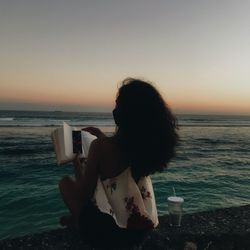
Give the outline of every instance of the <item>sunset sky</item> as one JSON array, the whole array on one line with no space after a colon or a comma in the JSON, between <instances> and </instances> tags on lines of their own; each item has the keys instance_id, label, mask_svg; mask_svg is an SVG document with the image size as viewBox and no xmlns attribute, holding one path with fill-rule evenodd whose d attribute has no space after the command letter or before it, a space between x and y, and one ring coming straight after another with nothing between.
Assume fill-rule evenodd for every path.
<instances>
[{"instance_id":1,"label":"sunset sky","mask_svg":"<svg viewBox=\"0 0 250 250\"><path fill-rule=\"evenodd\" d=\"M0 5L0 109L5 109L91 111L110 111L114 105L115 97L119 84L125 77L138 77L153 82L160 91L173 110L180 113L223 113L250 114L250 0L244 0L119 0L46 0L42 1L30 0L3 0Z\"/></svg>"}]
</instances>

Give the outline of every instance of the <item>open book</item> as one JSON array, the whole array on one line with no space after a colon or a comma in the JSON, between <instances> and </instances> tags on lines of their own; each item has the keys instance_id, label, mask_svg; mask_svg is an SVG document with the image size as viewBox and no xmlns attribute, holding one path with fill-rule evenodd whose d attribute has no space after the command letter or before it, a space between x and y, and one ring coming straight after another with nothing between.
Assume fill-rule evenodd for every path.
<instances>
[{"instance_id":1,"label":"open book","mask_svg":"<svg viewBox=\"0 0 250 250\"><path fill-rule=\"evenodd\" d=\"M97 138L88 132L69 126L67 123L63 122L63 126L54 130L51 134L52 141L54 146L54 150L56 155L57 164L60 165L71 161L75 158L76 154L79 154L79 157L83 157L86 158L88 154L89 149L91 142Z\"/></svg>"}]
</instances>

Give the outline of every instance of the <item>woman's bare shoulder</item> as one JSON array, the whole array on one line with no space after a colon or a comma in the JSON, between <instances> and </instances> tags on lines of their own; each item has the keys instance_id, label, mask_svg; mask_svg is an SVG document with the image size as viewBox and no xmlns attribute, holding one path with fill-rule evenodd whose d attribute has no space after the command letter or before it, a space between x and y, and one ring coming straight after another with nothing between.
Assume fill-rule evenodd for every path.
<instances>
[{"instance_id":1,"label":"woman's bare shoulder","mask_svg":"<svg viewBox=\"0 0 250 250\"><path fill-rule=\"evenodd\" d=\"M101 153L100 156L101 161L100 162L99 169L101 178L104 179L109 178L115 176L123 170L126 166L123 161L122 159L122 155L119 148L116 143L115 138L111 137L104 137L106 138L102 138L98 139L99 147Z\"/></svg>"},{"instance_id":2,"label":"woman's bare shoulder","mask_svg":"<svg viewBox=\"0 0 250 250\"><path fill-rule=\"evenodd\" d=\"M94 147L98 153L99 157L103 159L113 155L114 157L118 152L119 151L113 138L111 137L100 137L102 138L98 138L93 141L92 144L94 144Z\"/></svg>"},{"instance_id":3,"label":"woman's bare shoulder","mask_svg":"<svg viewBox=\"0 0 250 250\"><path fill-rule=\"evenodd\" d=\"M113 137L100 137L102 138L98 138L95 140L97 144L101 147L106 147L104 148L109 147L116 147L115 141Z\"/></svg>"}]
</instances>

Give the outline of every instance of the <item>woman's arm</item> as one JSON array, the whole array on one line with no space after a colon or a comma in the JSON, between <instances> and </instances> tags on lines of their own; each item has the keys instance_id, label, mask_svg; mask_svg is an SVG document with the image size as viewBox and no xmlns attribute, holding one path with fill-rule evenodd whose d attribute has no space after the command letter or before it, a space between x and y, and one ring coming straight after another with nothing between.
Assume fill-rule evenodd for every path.
<instances>
[{"instance_id":1,"label":"woman's arm","mask_svg":"<svg viewBox=\"0 0 250 250\"><path fill-rule=\"evenodd\" d=\"M73 162L74 168L75 178L77 182L80 181L81 181L82 176L84 173L84 166L86 163L86 158L79 158L78 155L77 155L74 160Z\"/></svg>"},{"instance_id":2,"label":"woman's arm","mask_svg":"<svg viewBox=\"0 0 250 250\"><path fill-rule=\"evenodd\" d=\"M102 138L107 136L98 128L94 127L87 127L82 129L82 130L86 131L97 137L98 138Z\"/></svg>"},{"instance_id":3,"label":"woman's arm","mask_svg":"<svg viewBox=\"0 0 250 250\"><path fill-rule=\"evenodd\" d=\"M100 161L99 157L100 157L99 147L100 148L98 138L91 143L85 168L84 173L82 170L82 165L79 159L77 159L74 161L76 180L77 178L77 190L79 190L79 197L82 201L83 206L87 201L91 199L94 193L96 187L98 176L98 166Z\"/></svg>"}]
</instances>

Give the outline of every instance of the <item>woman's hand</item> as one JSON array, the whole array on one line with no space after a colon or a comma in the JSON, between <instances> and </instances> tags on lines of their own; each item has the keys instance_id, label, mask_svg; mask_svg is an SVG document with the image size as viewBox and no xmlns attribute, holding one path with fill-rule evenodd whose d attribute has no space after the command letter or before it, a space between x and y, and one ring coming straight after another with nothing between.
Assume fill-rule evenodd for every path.
<instances>
[{"instance_id":1,"label":"woman's hand","mask_svg":"<svg viewBox=\"0 0 250 250\"><path fill-rule=\"evenodd\" d=\"M81 157L80 159L79 154L77 154L73 160L73 163L74 167L79 168L81 168L84 161L85 163L87 159L88 158Z\"/></svg>"},{"instance_id":2,"label":"woman's hand","mask_svg":"<svg viewBox=\"0 0 250 250\"><path fill-rule=\"evenodd\" d=\"M88 127L81 129L90 133L98 138L101 138L106 136L99 128L93 127Z\"/></svg>"},{"instance_id":3,"label":"woman's hand","mask_svg":"<svg viewBox=\"0 0 250 250\"><path fill-rule=\"evenodd\" d=\"M73 161L74 168L75 172L75 176L77 181L80 180L81 180L83 174L83 170L84 170L82 163L83 165L83 162L86 162L86 158L79 158L79 155L77 154Z\"/></svg>"}]
</instances>

